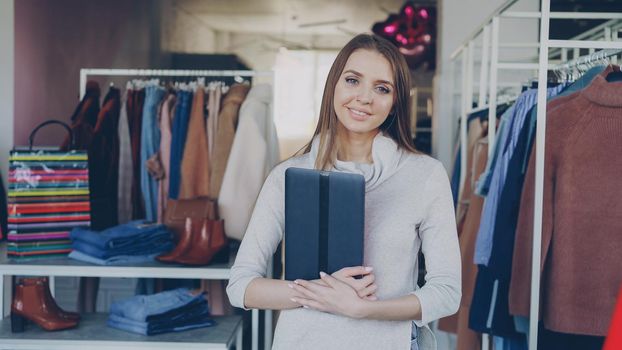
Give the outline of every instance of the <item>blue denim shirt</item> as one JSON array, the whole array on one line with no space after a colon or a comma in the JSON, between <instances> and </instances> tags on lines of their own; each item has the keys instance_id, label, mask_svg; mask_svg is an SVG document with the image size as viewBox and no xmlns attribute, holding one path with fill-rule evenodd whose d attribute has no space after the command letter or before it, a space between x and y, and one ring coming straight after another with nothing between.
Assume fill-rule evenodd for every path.
<instances>
[{"instance_id":1,"label":"blue denim shirt","mask_svg":"<svg viewBox=\"0 0 622 350\"><path fill-rule=\"evenodd\" d=\"M141 190L145 205L145 211L146 219L150 221L157 221L157 209L158 187L157 181L149 174L145 165L148 159L159 150L161 134L158 125L158 107L166 93L165 89L159 86L149 86L145 88L145 99L142 116L141 142L140 157L141 163L140 172Z\"/></svg>"},{"instance_id":2,"label":"blue denim shirt","mask_svg":"<svg viewBox=\"0 0 622 350\"><path fill-rule=\"evenodd\" d=\"M516 145L520 131L530 111L537 102L537 89L532 89L523 93L517 100L514 106L508 110L504 116L507 117L507 127L500 135L494 148L499 150L495 158L489 190L484 202L480 225L476 240L474 259L475 264L487 265L492 251L493 233L495 224L496 212L498 201L502 191L508 169L508 166ZM547 89L547 96L550 97L557 95L565 86L563 83L555 87Z\"/></svg>"},{"instance_id":3,"label":"blue denim shirt","mask_svg":"<svg viewBox=\"0 0 622 350\"><path fill-rule=\"evenodd\" d=\"M175 111L175 115L172 126L172 135L170 159L169 180L169 198L173 199L177 199L180 191L181 171L181 164L184 152L185 145L193 96L192 92L188 91L180 91L178 94L178 98Z\"/></svg>"}]
</instances>

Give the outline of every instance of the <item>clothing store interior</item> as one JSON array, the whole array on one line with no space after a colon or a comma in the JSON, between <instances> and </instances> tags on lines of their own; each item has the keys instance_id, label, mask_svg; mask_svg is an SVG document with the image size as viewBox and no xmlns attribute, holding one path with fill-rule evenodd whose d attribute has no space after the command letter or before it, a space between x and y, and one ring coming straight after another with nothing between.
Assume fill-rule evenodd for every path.
<instances>
[{"instance_id":1,"label":"clothing store interior","mask_svg":"<svg viewBox=\"0 0 622 350\"><path fill-rule=\"evenodd\" d=\"M445 167L453 201L451 231L460 253L456 274L461 296L453 312L431 320L422 298L423 318L412 319L411 348L447 350L622 349L622 5L620 0L131 0L1 0L0 9L0 227L0 349L311 349L304 340L296 347L283 346L285 326L277 323L286 310L233 306L227 286L240 248L250 223L261 220L252 214L265 181L275 166L301 153L316 134L329 73L342 47L359 34L372 34L394 45L411 73L406 132L420 157L432 157ZM288 264L307 255L317 260L331 258L329 219L321 216L315 244L295 247L295 237L263 247L266 258L260 278L285 279ZM413 292L437 280L426 266L426 239L415 257ZM328 172L317 172L320 211L328 216L335 206L328 207ZM314 199L288 197L284 189L285 222L297 203ZM380 267L376 273L377 299L384 298ZM361 240L352 246L369 244L361 223ZM434 342L416 339L429 329ZM371 241L393 239L389 232ZM290 238L287 226L277 235ZM351 349L371 348L354 342Z\"/></svg>"}]
</instances>

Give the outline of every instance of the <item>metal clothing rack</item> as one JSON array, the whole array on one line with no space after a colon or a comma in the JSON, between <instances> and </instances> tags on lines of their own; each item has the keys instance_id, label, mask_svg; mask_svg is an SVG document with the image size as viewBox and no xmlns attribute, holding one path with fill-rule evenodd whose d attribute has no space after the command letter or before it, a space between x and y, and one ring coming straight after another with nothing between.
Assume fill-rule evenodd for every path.
<instances>
[{"instance_id":1,"label":"metal clothing rack","mask_svg":"<svg viewBox=\"0 0 622 350\"><path fill-rule=\"evenodd\" d=\"M85 95L88 76L112 76L135 77L157 77L161 76L174 77L271 77L274 90L276 83L274 71L234 70L191 70L169 69L112 69L90 68L82 68L80 71L80 98ZM264 319L264 349L270 349L272 346L272 331L273 315L272 310L265 310ZM252 350L259 350L259 309L252 309ZM267 271L267 278L273 278L273 259L269 259ZM275 94L273 94L273 107L275 102Z\"/></svg>"},{"instance_id":2,"label":"metal clothing rack","mask_svg":"<svg viewBox=\"0 0 622 350\"><path fill-rule=\"evenodd\" d=\"M474 57L475 41L481 34L483 42L479 83L479 97L476 109L489 108L488 138L490 156L494 148L495 136L498 78L498 70L532 70L537 73L538 81L546 82L548 70L569 69L600 58L613 57L622 52L622 43L619 39L619 33L622 28L622 13L550 12L550 0L542 0L540 12L512 12L507 10L518 0L509 0L500 7L459 47L450 55L453 64L459 56L462 61L462 97L460 103L461 126L460 130L461 148L461 192L466 174L467 142L467 117L472 112ZM529 350L537 350L540 293L540 276L542 229L544 163L544 150L546 130L546 84L538 84L538 93L536 141L536 173L531 279L531 294L529 338ZM528 43L499 43L500 20L505 18L535 19L540 21L540 36L538 42ZM550 19L605 19L609 21L569 40L552 40L549 36ZM504 48L530 47L539 49L538 62L499 62L499 50ZM482 349L488 350L489 346L488 334L483 334ZM550 60L560 54L560 64L551 65ZM590 55L579 57L580 49L589 49ZM573 51L573 60L568 62L568 52Z\"/></svg>"},{"instance_id":3,"label":"metal clothing rack","mask_svg":"<svg viewBox=\"0 0 622 350\"><path fill-rule=\"evenodd\" d=\"M165 76L172 77L235 77L270 76L274 79L274 71L233 70L188 70L166 69L110 69L88 68L82 68L80 71L80 99L85 94L88 76L121 76L130 77L134 76L147 77Z\"/></svg>"},{"instance_id":4,"label":"metal clothing rack","mask_svg":"<svg viewBox=\"0 0 622 350\"><path fill-rule=\"evenodd\" d=\"M614 57L621 53L622 53L622 49L606 49L594 52L586 56L583 56L564 63L561 63L557 65L550 67L551 70L567 70L571 69L585 65L589 65L590 63L599 61L610 57Z\"/></svg>"}]
</instances>

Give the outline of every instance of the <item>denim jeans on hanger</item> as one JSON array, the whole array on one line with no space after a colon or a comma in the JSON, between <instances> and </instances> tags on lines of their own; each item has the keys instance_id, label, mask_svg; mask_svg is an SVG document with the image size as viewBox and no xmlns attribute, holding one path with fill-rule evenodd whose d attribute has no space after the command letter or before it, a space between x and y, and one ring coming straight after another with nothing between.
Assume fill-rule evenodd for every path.
<instances>
[{"instance_id":1,"label":"denim jeans on hanger","mask_svg":"<svg viewBox=\"0 0 622 350\"><path fill-rule=\"evenodd\" d=\"M181 176L181 164L183 156L187 134L190 113L193 94L188 91L180 91L178 95L177 103L175 111L175 115L172 128L172 140L170 157L169 198L176 199L179 197Z\"/></svg>"},{"instance_id":2,"label":"denim jeans on hanger","mask_svg":"<svg viewBox=\"0 0 622 350\"><path fill-rule=\"evenodd\" d=\"M159 86L148 86L145 90L146 95L143 110L142 120L141 143L140 157L141 161L140 166L140 174L141 189L145 206L145 218L149 221L157 221L157 209L158 187L157 181L151 176L147 170L146 163L148 159L158 152L160 144L160 131L158 125L158 107L166 93L165 89Z\"/></svg>"}]
</instances>

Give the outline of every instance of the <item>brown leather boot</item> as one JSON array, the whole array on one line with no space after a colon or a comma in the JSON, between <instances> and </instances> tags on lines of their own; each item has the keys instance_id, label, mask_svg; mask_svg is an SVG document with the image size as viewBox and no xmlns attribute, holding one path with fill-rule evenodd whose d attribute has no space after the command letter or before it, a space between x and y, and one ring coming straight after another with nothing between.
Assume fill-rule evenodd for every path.
<instances>
[{"instance_id":1,"label":"brown leather boot","mask_svg":"<svg viewBox=\"0 0 622 350\"><path fill-rule=\"evenodd\" d=\"M12 332L23 332L25 327L26 320L32 321L42 328L47 331L54 331L72 328L77 326L78 322L73 320L68 320L62 317L52 310L52 306L49 304L44 287L42 283L37 283L33 285L16 284L15 289L15 293L11 307L11 326Z\"/></svg>"},{"instance_id":2,"label":"brown leather boot","mask_svg":"<svg viewBox=\"0 0 622 350\"><path fill-rule=\"evenodd\" d=\"M224 220L217 220L203 219L200 231L193 234L193 239L189 249L184 252L183 254L176 258L176 262L187 265L205 265L209 264L215 254L219 252L227 243L224 233ZM194 229L196 226L192 225Z\"/></svg>"},{"instance_id":3,"label":"brown leather boot","mask_svg":"<svg viewBox=\"0 0 622 350\"><path fill-rule=\"evenodd\" d=\"M193 223L191 218L186 218L184 231L180 231L179 240L175 249L170 252L160 256L156 257L156 259L162 262L167 263L175 263L176 259L184 254L186 250L189 250L193 240L193 231L197 231L199 230L193 229Z\"/></svg>"},{"instance_id":4,"label":"brown leather boot","mask_svg":"<svg viewBox=\"0 0 622 350\"><path fill-rule=\"evenodd\" d=\"M34 277L30 278L21 278L21 283L25 285L29 285L42 284L45 292L48 304L50 306L51 310L55 312L60 316L68 320L76 321L80 320L80 314L76 312L72 312L66 311L59 307L51 294L49 286L49 281L47 277Z\"/></svg>"}]
</instances>

